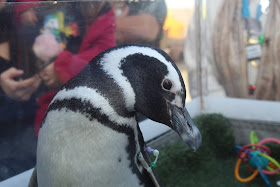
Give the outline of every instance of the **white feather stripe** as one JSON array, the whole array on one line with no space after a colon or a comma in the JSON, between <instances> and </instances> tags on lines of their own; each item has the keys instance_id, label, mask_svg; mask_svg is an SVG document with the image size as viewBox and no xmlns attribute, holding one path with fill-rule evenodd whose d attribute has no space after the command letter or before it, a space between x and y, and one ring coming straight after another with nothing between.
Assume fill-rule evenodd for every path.
<instances>
[{"instance_id":1,"label":"white feather stripe","mask_svg":"<svg viewBox=\"0 0 280 187\"><path fill-rule=\"evenodd\" d=\"M126 134L115 131L96 120L91 121L79 112L70 111L63 107L61 110L55 110L48 112L45 122L39 133L37 156L37 167L38 181L41 187L64 186L104 186L108 187L123 186L137 186L140 182L136 174L132 173L130 166L129 154L126 149L129 142L128 137Z\"/></svg>"},{"instance_id":2,"label":"white feather stripe","mask_svg":"<svg viewBox=\"0 0 280 187\"><path fill-rule=\"evenodd\" d=\"M129 118L123 117L117 114L113 107L110 105L109 101L94 89L82 86L78 86L80 87L75 87L74 89L68 90L64 89L59 91L54 98L51 103L52 103L57 100L69 99L73 98L77 99L81 99L82 102L90 102L93 106L95 108L99 108L102 113L108 116L109 120L116 123L130 125L135 124L135 118L133 117Z\"/></svg>"},{"instance_id":3,"label":"white feather stripe","mask_svg":"<svg viewBox=\"0 0 280 187\"><path fill-rule=\"evenodd\" d=\"M170 62L165 59L160 53L153 49L147 47L135 46L127 46L129 47L120 48L116 49L105 54L103 58L101 59L101 63L104 71L111 77L115 80L118 85L123 89L123 92L126 104L127 109L129 110L133 108L135 103L135 94L131 85L127 79L127 78L123 76L123 72L120 68L121 64L121 60L130 55L141 53L141 54L156 58L160 61L167 66L168 72L168 73L165 78L169 78L177 82L177 88L173 88L174 92L179 91L182 89L179 76L177 72Z\"/></svg>"}]
</instances>

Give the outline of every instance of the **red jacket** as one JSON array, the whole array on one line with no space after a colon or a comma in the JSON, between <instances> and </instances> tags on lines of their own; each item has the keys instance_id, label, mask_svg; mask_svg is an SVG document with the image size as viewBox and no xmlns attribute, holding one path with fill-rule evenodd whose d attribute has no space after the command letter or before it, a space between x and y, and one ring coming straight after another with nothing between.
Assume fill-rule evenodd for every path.
<instances>
[{"instance_id":1,"label":"red jacket","mask_svg":"<svg viewBox=\"0 0 280 187\"><path fill-rule=\"evenodd\" d=\"M60 53L54 63L56 74L58 78L62 84L66 83L66 82L78 73L86 66L91 59L101 52L107 49L116 45L115 40L115 18L113 8L110 11L98 17L94 21L90 26L87 32L84 37L78 53L76 54L72 54L68 51L64 51ZM43 95L37 102L38 108L36 115L35 122L35 134L37 137L40 128L41 122L46 112L48 106L54 96L57 92L57 90L53 90Z\"/></svg>"}]
</instances>

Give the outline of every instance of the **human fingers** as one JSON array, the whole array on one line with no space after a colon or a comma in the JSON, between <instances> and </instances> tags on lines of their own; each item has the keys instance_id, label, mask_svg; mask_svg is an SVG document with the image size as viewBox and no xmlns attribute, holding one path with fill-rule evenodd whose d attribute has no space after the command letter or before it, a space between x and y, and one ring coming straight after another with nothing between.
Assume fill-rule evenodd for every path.
<instances>
[{"instance_id":1,"label":"human fingers","mask_svg":"<svg viewBox=\"0 0 280 187\"><path fill-rule=\"evenodd\" d=\"M41 79L44 80L47 78L47 74L43 71L40 71L38 74Z\"/></svg>"},{"instance_id":2,"label":"human fingers","mask_svg":"<svg viewBox=\"0 0 280 187\"><path fill-rule=\"evenodd\" d=\"M53 76L55 75L54 63L51 63L47 65L44 69L39 72L39 76L45 81L49 79Z\"/></svg>"},{"instance_id":3,"label":"human fingers","mask_svg":"<svg viewBox=\"0 0 280 187\"><path fill-rule=\"evenodd\" d=\"M28 78L23 80L20 80L18 83L18 87L23 89L27 89L26 88L34 86L34 85L37 81L38 78L33 76L33 77Z\"/></svg>"},{"instance_id":4,"label":"human fingers","mask_svg":"<svg viewBox=\"0 0 280 187\"><path fill-rule=\"evenodd\" d=\"M15 99L13 100L21 101L25 101L29 100L32 94L31 92L27 91L27 89L21 89L23 90L18 90L17 92L13 94L11 98Z\"/></svg>"},{"instance_id":5,"label":"human fingers","mask_svg":"<svg viewBox=\"0 0 280 187\"><path fill-rule=\"evenodd\" d=\"M24 95L21 97L21 101L26 101L30 100L31 96L32 95Z\"/></svg>"},{"instance_id":6,"label":"human fingers","mask_svg":"<svg viewBox=\"0 0 280 187\"><path fill-rule=\"evenodd\" d=\"M24 101L28 98L25 98L26 90L24 89L19 89L15 87L17 86L7 85L5 86L1 85L2 88L5 94L12 99L19 101Z\"/></svg>"},{"instance_id":7,"label":"human fingers","mask_svg":"<svg viewBox=\"0 0 280 187\"><path fill-rule=\"evenodd\" d=\"M59 85L60 84L55 71L54 64L55 63L52 63L50 64L44 68L44 69L41 73L40 75L42 78L45 84L49 87L55 87Z\"/></svg>"},{"instance_id":8,"label":"human fingers","mask_svg":"<svg viewBox=\"0 0 280 187\"><path fill-rule=\"evenodd\" d=\"M27 80L25 90L26 94L33 94L38 88L42 81L39 77L40 76L35 75L34 77L28 79L30 80Z\"/></svg>"},{"instance_id":9,"label":"human fingers","mask_svg":"<svg viewBox=\"0 0 280 187\"><path fill-rule=\"evenodd\" d=\"M26 101L30 99L32 95L38 88L41 82L41 79L37 76L35 76L25 80L20 80L18 83L20 86L17 87L21 89L17 89L13 96L14 99L22 101Z\"/></svg>"},{"instance_id":10,"label":"human fingers","mask_svg":"<svg viewBox=\"0 0 280 187\"><path fill-rule=\"evenodd\" d=\"M52 78L51 78L49 79L48 79L44 81L45 85L47 85L49 87L54 87L58 84L57 83L56 79Z\"/></svg>"},{"instance_id":11,"label":"human fingers","mask_svg":"<svg viewBox=\"0 0 280 187\"><path fill-rule=\"evenodd\" d=\"M9 69L0 74L0 84L3 90L8 96L13 95L13 91L14 93L18 88L18 82L14 80L14 78L19 76L23 74L23 71L15 68L9 68Z\"/></svg>"},{"instance_id":12,"label":"human fingers","mask_svg":"<svg viewBox=\"0 0 280 187\"><path fill-rule=\"evenodd\" d=\"M21 70L17 69L13 67L11 68L10 68L2 73L1 74L1 78L4 79L12 79L16 77L18 77L22 75L23 75L24 71L23 73L23 70Z\"/></svg>"},{"instance_id":13,"label":"human fingers","mask_svg":"<svg viewBox=\"0 0 280 187\"><path fill-rule=\"evenodd\" d=\"M33 89L35 88L31 86L32 87L29 87L20 91L18 94L18 95L17 99L18 98L22 101L26 101L30 99L32 95L37 89Z\"/></svg>"},{"instance_id":14,"label":"human fingers","mask_svg":"<svg viewBox=\"0 0 280 187\"><path fill-rule=\"evenodd\" d=\"M1 86L6 95L11 98L18 101L25 101L29 99L36 89L35 88L36 85L38 88L38 82L37 84L39 78L34 77L24 80L15 81L14 78L19 76L23 74L23 71L15 68L11 68L7 70L0 75Z\"/></svg>"}]
</instances>

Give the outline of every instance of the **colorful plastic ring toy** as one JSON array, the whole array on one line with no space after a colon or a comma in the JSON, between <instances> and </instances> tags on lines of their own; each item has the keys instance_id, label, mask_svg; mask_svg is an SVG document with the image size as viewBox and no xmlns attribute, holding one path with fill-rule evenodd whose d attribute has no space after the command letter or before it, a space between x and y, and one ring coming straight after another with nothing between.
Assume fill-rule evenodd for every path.
<instances>
[{"instance_id":1,"label":"colorful plastic ring toy","mask_svg":"<svg viewBox=\"0 0 280 187\"><path fill-rule=\"evenodd\" d=\"M245 183L250 181L252 180L258 175L259 171L258 169L255 170L252 175L246 178L241 178L239 174L239 171L240 165L242 161L242 160L240 157L237 161L235 168L235 176L237 179L238 180L241 182Z\"/></svg>"}]
</instances>

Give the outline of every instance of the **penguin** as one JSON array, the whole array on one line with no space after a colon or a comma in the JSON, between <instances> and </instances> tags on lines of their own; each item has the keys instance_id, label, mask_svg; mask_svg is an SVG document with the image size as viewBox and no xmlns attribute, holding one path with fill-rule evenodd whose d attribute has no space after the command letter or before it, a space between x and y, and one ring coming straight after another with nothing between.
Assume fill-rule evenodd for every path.
<instances>
[{"instance_id":1,"label":"penguin","mask_svg":"<svg viewBox=\"0 0 280 187\"><path fill-rule=\"evenodd\" d=\"M36 169L32 180L37 180L37 185L41 187L60 186L104 186L108 187L147 186L161 186L155 171L148 167L150 160L145 150L145 143L137 121L136 113L140 113L150 119L166 125L178 133L184 142L193 150L197 150L201 143L201 134L191 118L185 106L186 91L182 76L172 59L160 49L139 45L123 45L108 49L93 58L83 70L67 82L57 93L50 104L41 125L38 138Z\"/></svg>"}]
</instances>

